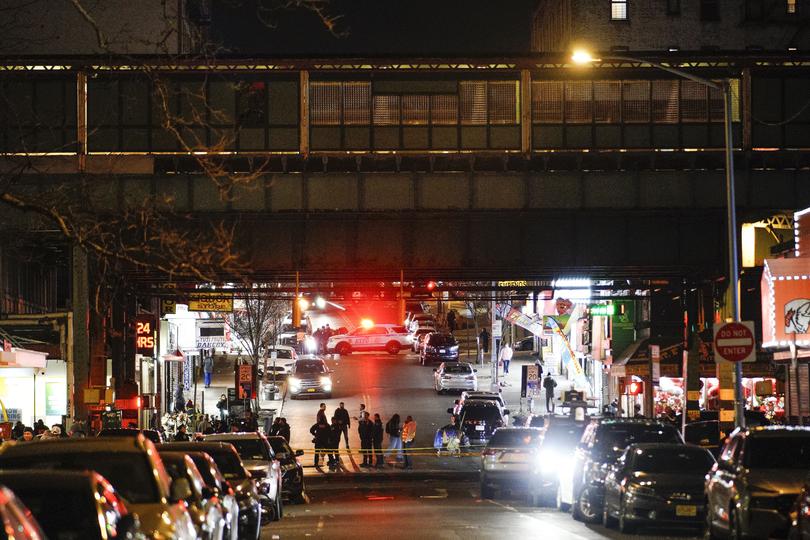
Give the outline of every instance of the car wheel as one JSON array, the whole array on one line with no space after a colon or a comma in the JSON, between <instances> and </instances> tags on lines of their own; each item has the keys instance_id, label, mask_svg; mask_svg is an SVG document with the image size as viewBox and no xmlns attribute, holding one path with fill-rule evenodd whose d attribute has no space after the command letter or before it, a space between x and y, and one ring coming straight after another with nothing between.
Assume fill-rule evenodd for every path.
<instances>
[{"instance_id":1,"label":"car wheel","mask_svg":"<svg viewBox=\"0 0 810 540\"><path fill-rule=\"evenodd\" d=\"M561 512L568 512L570 508L570 504L563 502L561 494L561 488L559 485L556 492L556 505L557 509Z\"/></svg>"},{"instance_id":2,"label":"car wheel","mask_svg":"<svg viewBox=\"0 0 810 540\"><path fill-rule=\"evenodd\" d=\"M344 342L340 342L336 347L335 350L337 354L342 355L347 355L351 354L351 347L348 343Z\"/></svg>"},{"instance_id":3,"label":"car wheel","mask_svg":"<svg viewBox=\"0 0 810 540\"><path fill-rule=\"evenodd\" d=\"M574 519L588 523L595 523L601 516L601 509L596 509L591 505L589 487L584 487L581 492L575 503L573 509L573 515Z\"/></svg>"},{"instance_id":4,"label":"car wheel","mask_svg":"<svg viewBox=\"0 0 810 540\"><path fill-rule=\"evenodd\" d=\"M401 346L398 342L394 341L390 341L392 342L387 343L385 347L386 352L388 352L388 354L395 355L399 353L401 348Z\"/></svg>"},{"instance_id":5,"label":"car wheel","mask_svg":"<svg viewBox=\"0 0 810 540\"><path fill-rule=\"evenodd\" d=\"M480 493L482 499L493 499L495 495L494 491L495 491L492 487L487 484L483 478L480 483Z\"/></svg>"},{"instance_id":6,"label":"car wheel","mask_svg":"<svg viewBox=\"0 0 810 540\"><path fill-rule=\"evenodd\" d=\"M617 526L617 520L615 517L611 516L609 511L609 507L607 503L605 503L603 511L602 518L603 525L607 528L611 529Z\"/></svg>"}]
</instances>

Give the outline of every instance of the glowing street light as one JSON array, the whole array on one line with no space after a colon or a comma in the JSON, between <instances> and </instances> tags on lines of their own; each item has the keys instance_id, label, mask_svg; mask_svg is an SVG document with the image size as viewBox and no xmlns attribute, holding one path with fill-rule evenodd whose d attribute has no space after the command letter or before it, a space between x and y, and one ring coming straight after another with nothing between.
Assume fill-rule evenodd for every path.
<instances>
[{"instance_id":1,"label":"glowing street light","mask_svg":"<svg viewBox=\"0 0 810 540\"><path fill-rule=\"evenodd\" d=\"M571 59L575 64L583 65L592 63L599 60L594 58L589 52L584 50L578 49L573 52Z\"/></svg>"},{"instance_id":2,"label":"glowing street light","mask_svg":"<svg viewBox=\"0 0 810 540\"><path fill-rule=\"evenodd\" d=\"M315 302L316 307L320 309L324 309L325 308L327 303L325 299L321 297L316 297Z\"/></svg>"},{"instance_id":3,"label":"glowing street light","mask_svg":"<svg viewBox=\"0 0 810 540\"><path fill-rule=\"evenodd\" d=\"M298 305L301 311L305 311L309 309L310 305L310 303L307 299L302 297L298 299Z\"/></svg>"}]
</instances>

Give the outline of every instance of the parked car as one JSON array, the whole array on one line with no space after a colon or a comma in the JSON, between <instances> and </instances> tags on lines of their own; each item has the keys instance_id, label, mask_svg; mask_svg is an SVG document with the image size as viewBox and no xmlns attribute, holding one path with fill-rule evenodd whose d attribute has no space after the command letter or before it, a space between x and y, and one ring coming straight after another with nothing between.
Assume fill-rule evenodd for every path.
<instances>
[{"instance_id":1,"label":"parked car","mask_svg":"<svg viewBox=\"0 0 810 540\"><path fill-rule=\"evenodd\" d=\"M472 446L482 446L487 444L497 429L507 426L505 415L509 413L508 409L503 411L493 402L489 401L469 401L458 410L457 421L464 435ZM448 413L452 414L453 409L449 408Z\"/></svg>"},{"instance_id":2,"label":"parked car","mask_svg":"<svg viewBox=\"0 0 810 540\"><path fill-rule=\"evenodd\" d=\"M173 451L159 450L160 456L168 473L173 480L186 479L190 486L190 495L185 500L201 540L224 540L226 526L225 511L216 495L209 490L205 490L205 481L191 458L181 451Z\"/></svg>"},{"instance_id":3,"label":"parked car","mask_svg":"<svg viewBox=\"0 0 810 540\"><path fill-rule=\"evenodd\" d=\"M715 457L719 456L720 451L722 447L722 441L720 437L720 430L719 421L715 420L707 420L703 421L693 422L686 424L684 431L684 438L686 443L700 446L710 451Z\"/></svg>"},{"instance_id":4,"label":"parked car","mask_svg":"<svg viewBox=\"0 0 810 540\"><path fill-rule=\"evenodd\" d=\"M586 427L575 454L572 469L560 472L557 498L558 508L565 510L572 506L574 519L592 523L601 519L603 512L604 490L604 481L610 467L630 444L650 442L683 443L680 432L672 425L649 420L636 419L595 419Z\"/></svg>"},{"instance_id":5,"label":"parked car","mask_svg":"<svg viewBox=\"0 0 810 540\"><path fill-rule=\"evenodd\" d=\"M503 413L506 407L506 403L501 393L497 392L477 391L463 391L458 404L461 406L468 400L475 400L492 401L498 405Z\"/></svg>"},{"instance_id":6,"label":"parked car","mask_svg":"<svg viewBox=\"0 0 810 540\"><path fill-rule=\"evenodd\" d=\"M188 452L204 452L214 460L218 469L235 495L238 506L238 538L243 539L259 540L262 512L261 499L256 484L242 462L234 446L226 442L173 442L160 445L157 450L167 449Z\"/></svg>"},{"instance_id":7,"label":"parked car","mask_svg":"<svg viewBox=\"0 0 810 540\"><path fill-rule=\"evenodd\" d=\"M481 453L480 486L480 493L482 498L487 499L493 498L497 489L526 489L530 474L538 454L543 431L536 428L509 428L503 427L496 430Z\"/></svg>"},{"instance_id":8,"label":"parked car","mask_svg":"<svg viewBox=\"0 0 810 540\"><path fill-rule=\"evenodd\" d=\"M257 483L259 493L261 497L263 509L274 522L280 520L283 514L281 465L265 436L257 432L240 432L209 435L205 436L205 441L228 442L234 446L245 466Z\"/></svg>"},{"instance_id":9,"label":"parked car","mask_svg":"<svg viewBox=\"0 0 810 540\"><path fill-rule=\"evenodd\" d=\"M15 530L15 536L11 537L14 540L45 540L46 537L30 510L18 499L10 489L0 485L0 529L5 535L8 530Z\"/></svg>"},{"instance_id":10,"label":"parked car","mask_svg":"<svg viewBox=\"0 0 810 540\"><path fill-rule=\"evenodd\" d=\"M298 457L304 454L303 450L299 450L293 451L284 437L278 436L268 436L267 439L280 463L282 475L282 494L284 498L297 502L304 502L304 479L303 468L298 459Z\"/></svg>"},{"instance_id":11,"label":"parked car","mask_svg":"<svg viewBox=\"0 0 810 540\"><path fill-rule=\"evenodd\" d=\"M630 445L618 460L610 467L604 483L604 497L603 522L608 528L618 524L621 533L630 533L643 524L669 527L691 526L702 530L705 519L705 507L704 484L706 475L715 463L715 459L708 450L696 446L666 443L649 443Z\"/></svg>"},{"instance_id":12,"label":"parked car","mask_svg":"<svg viewBox=\"0 0 810 540\"><path fill-rule=\"evenodd\" d=\"M459 391L468 390L477 391L478 387L478 383L476 374L477 370L473 368L471 364L466 362L444 362L436 369L434 369L434 389L439 394L449 391Z\"/></svg>"},{"instance_id":13,"label":"parked car","mask_svg":"<svg viewBox=\"0 0 810 540\"><path fill-rule=\"evenodd\" d=\"M420 361L423 366L429 363L447 361L457 361L459 357L459 345L454 336L450 333L432 332L425 339L424 345L420 350Z\"/></svg>"},{"instance_id":14,"label":"parked car","mask_svg":"<svg viewBox=\"0 0 810 540\"><path fill-rule=\"evenodd\" d=\"M0 455L0 469L66 470L94 470L110 482L126 502L128 509L138 515L142 529L147 535L185 540L196 539L197 533L184 501L189 495L190 487L184 479L171 481L153 443L140 434L135 437L96 438L82 439L56 439L41 443L19 444L7 447Z\"/></svg>"},{"instance_id":15,"label":"parked car","mask_svg":"<svg viewBox=\"0 0 810 540\"><path fill-rule=\"evenodd\" d=\"M141 434L155 444L159 444L165 441L160 431L149 429L123 428L106 428L99 431L96 437L133 437Z\"/></svg>"},{"instance_id":16,"label":"parked car","mask_svg":"<svg viewBox=\"0 0 810 540\"><path fill-rule=\"evenodd\" d=\"M791 514L792 518L791 529L788 537L792 540L810 540L810 475L805 477L802 489L794 504Z\"/></svg>"},{"instance_id":17,"label":"parked car","mask_svg":"<svg viewBox=\"0 0 810 540\"><path fill-rule=\"evenodd\" d=\"M534 336L527 336L527 337L520 339L516 341L513 347L514 351L530 351L534 350L534 343L535 339Z\"/></svg>"},{"instance_id":18,"label":"parked car","mask_svg":"<svg viewBox=\"0 0 810 540\"><path fill-rule=\"evenodd\" d=\"M294 361L298 359L298 354L292 346L276 345L267 350L267 363L268 375L272 378L274 371L277 378L287 377L288 372L286 366L291 365ZM264 377L264 362L261 360L257 369L259 378ZM272 361L271 355L276 352L275 368Z\"/></svg>"},{"instance_id":19,"label":"parked car","mask_svg":"<svg viewBox=\"0 0 810 540\"><path fill-rule=\"evenodd\" d=\"M89 471L58 471L6 470L0 473L0 484L12 490L30 511L45 534L51 539L68 538L95 540L134 538L141 534L138 518L128 510L125 502L109 482L97 473ZM0 495L0 506L2 506L2 495Z\"/></svg>"},{"instance_id":20,"label":"parked car","mask_svg":"<svg viewBox=\"0 0 810 540\"><path fill-rule=\"evenodd\" d=\"M292 399L302 396L323 396L327 398L331 398L332 392L332 383L331 372L324 361L319 358L313 358L309 359L299 359L292 366L289 375L287 379L288 391Z\"/></svg>"},{"instance_id":21,"label":"parked car","mask_svg":"<svg viewBox=\"0 0 810 540\"><path fill-rule=\"evenodd\" d=\"M332 335L327 342L327 352L346 355L356 351L383 351L392 354L398 354L400 350L412 348L412 340L410 332L403 326L390 324L380 324L369 327L359 327L349 333Z\"/></svg>"},{"instance_id":22,"label":"parked car","mask_svg":"<svg viewBox=\"0 0 810 540\"><path fill-rule=\"evenodd\" d=\"M207 496L217 498L224 511L225 523L225 538L232 540L237 540L239 528L239 505L234 491L230 486L211 456L204 452L185 451L186 455L192 459L205 483L203 493Z\"/></svg>"},{"instance_id":23,"label":"parked car","mask_svg":"<svg viewBox=\"0 0 810 540\"><path fill-rule=\"evenodd\" d=\"M717 463L707 477L705 488L708 503L707 534L711 539L722 536L759 538L786 537L792 522L790 512L803 488L805 477L810 467L810 427L782 427L772 426L735 430L727 439Z\"/></svg>"},{"instance_id":24,"label":"parked car","mask_svg":"<svg viewBox=\"0 0 810 540\"><path fill-rule=\"evenodd\" d=\"M416 331L417 329L425 327L430 328L436 328L436 319L434 315L429 313L415 313L408 322L408 329L412 332Z\"/></svg>"},{"instance_id":25,"label":"parked car","mask_svg":"<svg viewBox=\"0 0 810 540\"><path fill-rule=\"evenodd\" d=\"M551 506L555 504L557 494L560 475L567 474L573 466L574 455L585 428L585 424L554 418L544 429L537 458L530 473L530 494L531 502L538 506ZM531 420L542 417L533 416Z\"/></svg>"},{"instance_id":26,"label":"parked car","mask_svg":"<svg viewBox=\"0 0 810 540\"><path fill-rule=\"evenodd\" d=\"M422 327L411 333L412 349L413 352L421 353L421 346L424 339L430 334L436 331L435 328L427 327Z\"/></svg>"}]
</instances>

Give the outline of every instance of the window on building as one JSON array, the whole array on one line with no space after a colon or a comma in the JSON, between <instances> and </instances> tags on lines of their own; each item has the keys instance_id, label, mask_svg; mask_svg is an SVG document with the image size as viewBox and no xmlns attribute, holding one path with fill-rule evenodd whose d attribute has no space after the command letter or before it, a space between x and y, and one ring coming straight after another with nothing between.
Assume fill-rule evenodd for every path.
<instances>
[{"instance_id":1,"label":"window on building","mask_svg":"<svg viewBox=\"0 0 810 540\"><path fill-rule=\"evenodd\" d=\"M681 11L681 6L680 0L667 0L667 15L679 15Z\"/></svg>"},{"instance_id":2,"label":"window on building","mask_svg":"<svg viewBox=\"0 0 810 540\"><path fill-rule=\"evenodd\" d=\"M622 86L623 112L623 120L627 123L645 123L650 121L650 85L649 81L623 81Z\"/></svg>"},{"instance_id":3,"label":"window on building","mask_svg":"<svg viewBox=\"0 0 810 540\"><path fill-rule=\"evenodd\" d=\"M693 81L685 80L681 82L681 118L682 122L705 122L708 118L708 110L707 91L708 87L700 83Z\"/></svg>"},{"instance_id":4,"label":"window on building","mask_svg":"<svg viewBox=\"0 0 810 540\"><path fill-rule=\"evenodd\" d=\"M678 123L680 119L679 94L679 80L658 80L652 82L651 93L652 121L658 123Z\"/></svg>"},{"instance_id":5,"label":"window on building","mask_svg":"<svg viewBox=\"0 0 810 540\"><path fill-rule=\"evenodd\" d=\"M518 124L518 81L462 81L459 85L460 113L461 123L467 125L506 124Z\"/></svg>"},{"instance_id":6,"label":"window on building","mask_svg":"<svg viewBox=\"0 0 810 540\"><path fill-rule=\"evenodd\" d=\"M719 0L700 0L700 12L701 20L706 21L716 21L720 20Z\"/></svg>"},{"instance_id":7,"label":"window on building","mask_svg":"<svg viewBox=\"0 0 810 540\"><path fill-rule=\"evenodd\" d=\"M451 94L441 95L443 94L431 95L431 120L434 125L454 125L458 123L458 96Z\"/></svg>"},{"instance_id":8,"label":"window on building","mask_svg":"<svg viewBox=\"0 0 810 540\"><path fill-rule=\"evenodd\" d=\"M534 123L553 124L563 122L563 93L564 83L561 81L537 81L532 83L532 115Z\"/></svg>"},{"instance_id":9,"label":"window on building","mask_svg":"<svg viewBox=\"0 0 810 540\"><path fill-rule=\"evenodd\" d=\"M312 125L339 125L341 121L341 82L317 82L311 84L310 109L310 117Z\"/></svg>"},{"instance_id":10,"label":"window on building","mask_svg":"<svg viewBox=\"0 0 810 540\"><path fill-rule=\"evenodd\" d=\"M405 125L428 125L430 117L430 100L428 95L404 95L402 98L402 123Z\"/></svg>"},{"instance_id":11,"label":"window on building","mask_svg":"<svg viewBox=\"0 0 810 540\"><path fill-rule=\"evenodd\" d=\"M786 12L789 14L796 14L797 12L797 0L786 0Z\"/></svg>"},{"instance_id":12,"label":"window on building","mask_svg":"<svg viewBox=\"0 0 810 540\"><path fill-rule=\"evenodd\" d=\"M594 121L600 123L617 123L621 121L621 81L594 81L593 86L593 93L594 109L593 113Z\"/></svg>"},{"instance_id":13,"label":"window on building","mask_svg":"<svg viewBox=\"0 0 810 540\"><path fill-rule=\"evenodd\" d=\"M371 84L367 82L313 82L310 89L310 108L311 124L316 125L369 125L371 120Z\"/></svg>"},{"instance_id":14,"label":"window on building","mask_svg":"<svg viewBox=\"0 0 810 540\"><path fill-rule=\"evenodd\" d=\"M568 81L565 85L565 119L566 123L590 123L592 120L592 109L593 101L591 81Z\"/></svg>"},{"instance_id":15,"label":"window on building","mask_svg":"<svg viewBox=\"0 0 810 540\"><path fill-rule=\"evenodd\" d=\"M487 121L487 90L485 81L466 81L460 83L460 95L461 123L467 125L485 125Z\"/></svg>"},{"instance_id":16,"label":"window on building","mask_svg":"<svg viewBox=\"0 0 810 540\"><path fill-rule=\"evenodd\" d=\"M628 4L627 0L611 0L611 20L628 20L627 5Z\"/></svg>"},{"instance_id":17,"label":"window on building","mask_svg":"<svg viewBox=\"0 0 810 540\"><path fill-rule=\"evenodd\" d=\"M373 121L374 125L382 126L389 125L399 125L400 121L400 96L396 95L375 95L373 99Z\"/></svg>"}]
</instances>

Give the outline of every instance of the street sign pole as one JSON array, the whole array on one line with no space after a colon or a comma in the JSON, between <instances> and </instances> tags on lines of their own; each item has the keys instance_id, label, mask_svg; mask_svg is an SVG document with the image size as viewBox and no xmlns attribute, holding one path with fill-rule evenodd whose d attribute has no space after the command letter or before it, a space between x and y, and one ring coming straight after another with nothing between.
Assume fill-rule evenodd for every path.
<instances>
[{"instance_id":1,"label":"street sign pole","mask_svg":"<svg viewBox=\"0 0 810 540\"><path fill-rule=\"evenodd\" d=\"M753 322L747 321L735 321L716 326L714 339L715 357L718 364L722 360L734 363L735 380L734 384L735 410L736 427L745 428L744 409L744 395L742 391L742 361L754 361L756 357L756 342ZM723 386L721 380L721 394Z\"/></svg>"}]
</instances>

